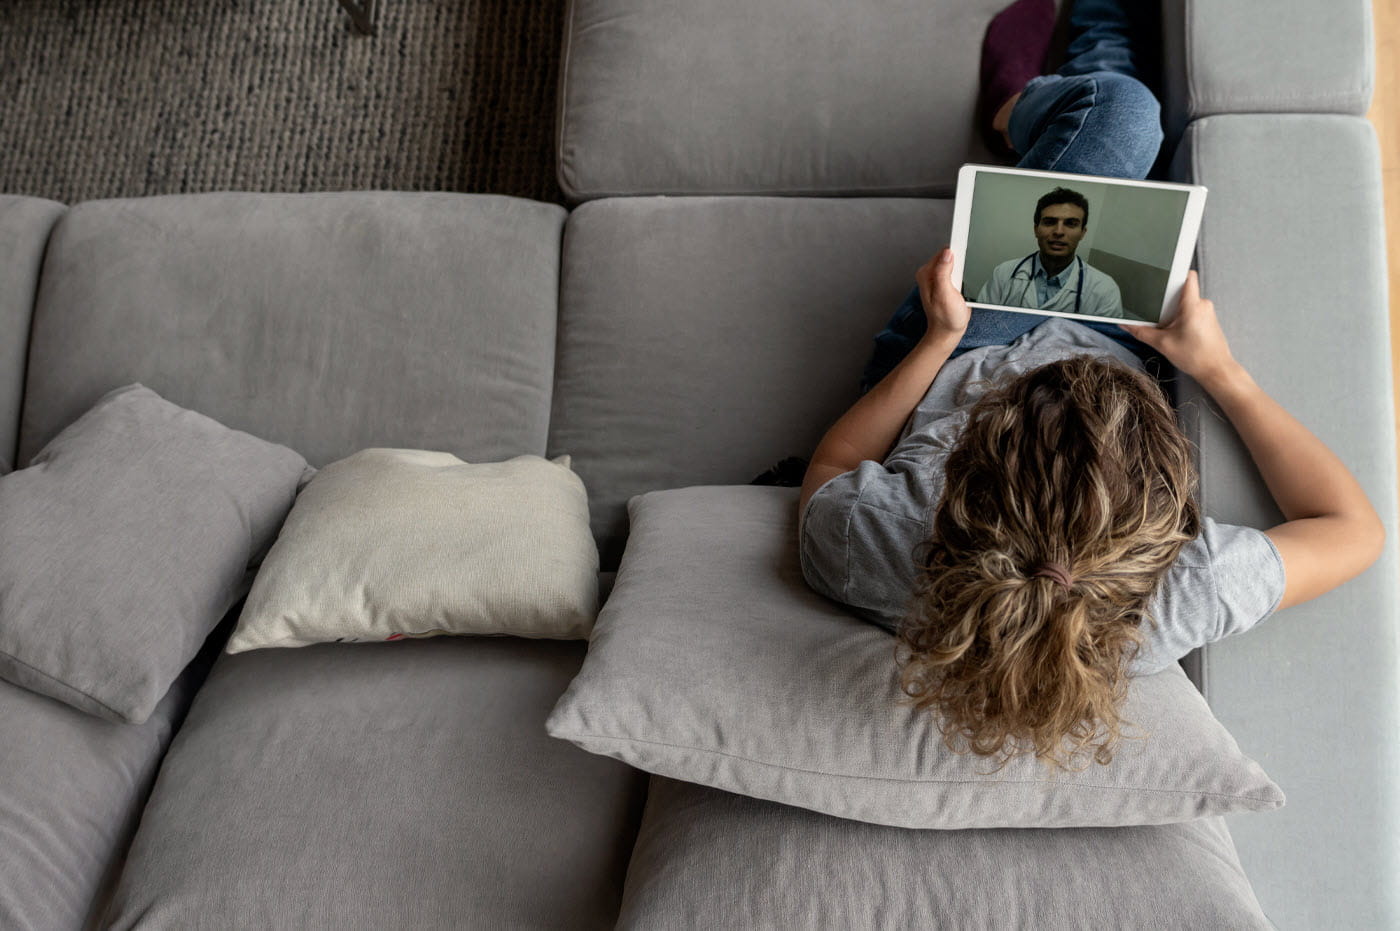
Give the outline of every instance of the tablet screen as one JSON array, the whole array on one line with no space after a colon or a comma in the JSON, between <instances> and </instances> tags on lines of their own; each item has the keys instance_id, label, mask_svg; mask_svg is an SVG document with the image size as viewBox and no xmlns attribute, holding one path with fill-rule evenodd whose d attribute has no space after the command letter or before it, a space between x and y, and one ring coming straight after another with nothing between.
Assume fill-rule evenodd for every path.
<instances>
[{"instance_id":1,"label":"tablet screen","mask_svg":"<svg viewBox=\"0 0 1400 931\"><path fill-rule=\"evenodd\" d=\"M1190 266L1206 191L1205 187L970 165L960 170L951 247L961 261L953 274L971 306L1116 322L1166 323Z\"/></svg>"}]
</instances>

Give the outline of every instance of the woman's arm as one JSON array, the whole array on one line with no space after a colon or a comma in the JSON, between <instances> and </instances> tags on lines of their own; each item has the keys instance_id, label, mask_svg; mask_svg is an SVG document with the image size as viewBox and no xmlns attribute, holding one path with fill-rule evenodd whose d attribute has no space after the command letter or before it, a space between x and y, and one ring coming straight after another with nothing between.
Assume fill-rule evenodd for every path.
<instances>
[{"instance_id":1,"label":"woman's arm","mask_svg":"<svg viewBox=\"0 0 1400 931\"><path fill-rule=\"evenodd\" d=\"M1324 443L1264 392L1231 354L1211 302L1200 298L1195 271L1188 275L1178 316L1167 328L1123 327L1142 341L1162 352L1175 366L1195 379L1217 402L1246 445L1286 522L1266 531L1283 558L1287 584L1279 608L1313 599L1359 574L1378 558L1384 543L1384 527L1363 490L1337 456Z\"/></svg>"},{"instance_id":2,"label":"woman's arm","mask_svg":"<svg viewBox=\"0 0 1400 931\"><path fill-rule=\"evenodd\" d=\"M804 478L799 501L799 515L804 513L808 499L827 481L857 467L864 460L883 460L893 446L908 417L924 396L937 373L957 345L970 320L970 309L951 282L952 251L946 248L915 273L928 326L926 332L908 356L866 394L828 430L814 452Z\"/></svg>"},{"instance_id":3,"label":"woman's arm","mask_svg":"<svg viewBox=\"0 0 1400 931\"><path fill-rule=\"evenodd\" d=\"M1315 598L1359 574L1379 557L1386 537L1383 525L1362 488L1337 456L1320 440L1260 388L1244 368L1236 362L1198 379L1225 413L1245 443L1264 480L1287 522L1266 531L1284 559L1287 582L1280 608Z\"/></svg>"}]
</instances>

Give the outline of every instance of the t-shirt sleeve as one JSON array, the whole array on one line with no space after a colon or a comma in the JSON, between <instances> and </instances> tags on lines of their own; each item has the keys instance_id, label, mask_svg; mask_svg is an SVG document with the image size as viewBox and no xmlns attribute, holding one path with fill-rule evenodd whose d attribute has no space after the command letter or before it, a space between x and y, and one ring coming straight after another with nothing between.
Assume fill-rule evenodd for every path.
<instances>
[{"instance_id":1,"label":"t-shirt sleeve","mask_svg":"<svg viewBox=\"0 0 1400 931\"><path fill-rule=\"evenodd\" d=\"M1276 611L1285 589L1285 569L1277 548L1264 532L1252 528L1220 523L1205 517L1200 535L1183 549L1162 582L1150 605L1150 615L1156 622L1156 628L1146 627L1147 640L1130 669L1131 674L1146 674L1159 671L1200 646L1250 629Z\"/></svg>"},{"instance_id":2,"label":"t-shirt sleeve","mask_svg":"<svg viewBox=\"0 0 1400 931\"><path fill-rule=\"evenodd\" d=\"M805 579L814 590L852 609L858 615L889 630L896 629L906 610L916 577L914 551L927 534L927 519L921 515L921 504L925 496L911 472L887 470L882 464L867 460L856 469L829 480L810 498L801 523L799 546L800 563Z\"/></svg>"}]
</instances>

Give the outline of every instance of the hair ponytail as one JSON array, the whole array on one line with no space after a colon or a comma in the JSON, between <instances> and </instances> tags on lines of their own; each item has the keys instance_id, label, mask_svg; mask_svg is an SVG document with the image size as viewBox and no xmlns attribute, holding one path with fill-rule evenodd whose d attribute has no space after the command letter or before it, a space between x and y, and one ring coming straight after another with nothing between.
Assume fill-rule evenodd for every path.
<instances>
[{"instance_id":1,"label":"hair ponytail","mask_svg":"<svg viewBox=\"0 0 1400 931\"><path fill-rule=\"evenodd\" d=\"M1146 375L1116 363L1084 356L1045 365L987 393L972 409L966 428L947 461L947 479L930 538L914 554L919 567L913 608L900 633L900 685L914 706L940 713L945 744L959 752L1002 757L997 770L1014 756L1029 752L1048 765L1066 769L1081 752L1108 764L1127 724L1118 711L1127 693L1126 666L1142 644L1147 602L1182 546L1200 531L1191 450L1160 390Z\"/></svg>"}]
</instances>

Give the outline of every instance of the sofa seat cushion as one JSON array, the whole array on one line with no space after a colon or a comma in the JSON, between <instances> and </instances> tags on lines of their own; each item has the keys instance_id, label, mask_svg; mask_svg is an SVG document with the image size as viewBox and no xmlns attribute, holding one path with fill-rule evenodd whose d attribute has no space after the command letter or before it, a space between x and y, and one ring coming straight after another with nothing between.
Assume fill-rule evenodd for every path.
<instances>
[{"instance_id":1,"label":"sofa seat cushion","mask_svg":"<svg viewBox=\"0 0 1400 931\"><path fill-rule=\"evenodd\" d=\"M624 871L637 826L645 777L631 769L549 738L542 727L547 711L580 665L584 647L578 642L440 638L377 644L330 644L220 656L163 765L114 898L109 927L258 928L608 928L615 921Z\"/></svg>"},{"instance_id":2,"label":"sofa seat cushion","mask_svg":"<svg viewBox=\"0 0 1400 931\"><path fill-rule=\"evenodd\" d=\"M895 928L1271 928L1237 859L1224 819L1215 816L1177 824L1113 828L913 830L857 823L660 777L653 777L641 829L629 869L618 929L837 928L864 931Z\"/></svg>"},{"instance_id":3,"label":"sofa seat cushion","mask_svg":"<svg viewBox=\"0 0 1400 931\"><path fill-rule=\"evenodd\" d=\"M548 455L568 454L587 487L604 570L616 568L626 533L626 501L637 493L690 484L745 484L787 456L809 456L824 432L858 397L857 386L877 333L913 286L915 270L947 242L952 201L899 199L705 198L621 198L588 203L572 213L566 226L557 381Z\"/></svg>"},{"instance_id":4,"label":"sofa seat cushion","mask_svg":"<svg viewBox=\"0 0 1400 931\"><path fill-rule=\"evenodd\" d=\"M557 206L501 196L436 193L349 192L316 194L211 193L83 203L64 213L51 235L35 307L21 432L19 465L108 391L138 381L172 402L264 439L294 448L316 467L373 446L442 450L470 461L495 461L524 453L543 454L553 379L560 238L565 212Z\"/></svg>"},{"instance_id":5,"label":"sofa seat cushion","mask_svg":"<svg viewBox=\"0 0 1400 931\"><path fill-rule=\"evenodd\" d=\"M1007 0L891 0L873 11L863 5L801 0L756 4L742 0L712 0L700 6L680 0L573 0L566 28L558 122L558 174L564 192L577 200L624 194L887 194L950 191L962 162L991 160L974 125L981 39L989 21Z\"/></svg>"}]
</instances>

